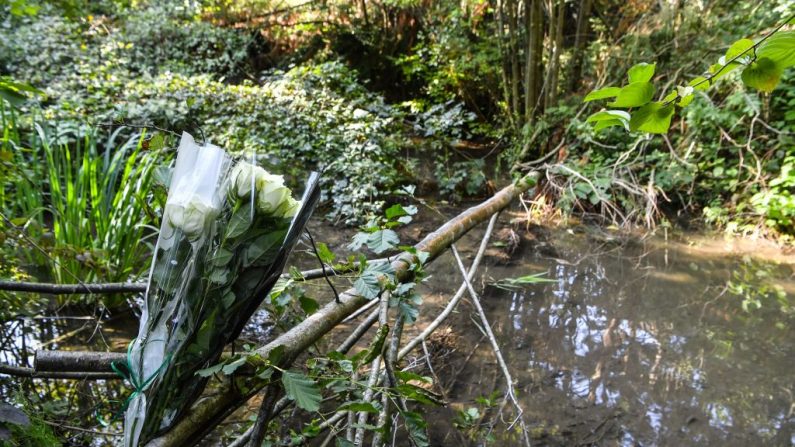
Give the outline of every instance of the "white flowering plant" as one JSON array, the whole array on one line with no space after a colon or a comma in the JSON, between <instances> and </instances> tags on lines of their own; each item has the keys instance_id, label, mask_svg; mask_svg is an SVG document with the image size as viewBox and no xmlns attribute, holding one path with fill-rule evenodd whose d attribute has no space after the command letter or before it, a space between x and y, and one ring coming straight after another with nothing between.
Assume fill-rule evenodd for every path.
<instances>
[{"instance_id":1,"label":"white flowering plant","mask_svg":"<svg viewBox=\"0 0 795 447\"><path fill-rule=\"evenodd\" d=\"M248 320L275 284L283 269L287 256L303 230L318 198L316 173L311 176L302 200L296 200L282 177L246 161L233 161L220 147L196 145L190 137L183 135L165 209L142 314L138 338L131 344L128 358L129 380L135 388L126 411L125 426L125 446L138 446L174 424L200 395L206 383L196 372L218 362L224 346L236 339Z\"/></svg>"}]
</instances>

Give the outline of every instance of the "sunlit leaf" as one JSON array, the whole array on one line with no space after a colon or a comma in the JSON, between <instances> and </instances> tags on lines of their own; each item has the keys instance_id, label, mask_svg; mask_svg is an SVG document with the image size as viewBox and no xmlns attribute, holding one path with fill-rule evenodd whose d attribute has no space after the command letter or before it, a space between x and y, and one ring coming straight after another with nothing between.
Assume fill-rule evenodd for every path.
<instances>
[{"instance_id":1,"label":"sunlit leaf","mask_svg":"<svg viewBox=\"0 0 795 447\"><path fill-rule=\"evenodd\" d=\"M695 78L688 83L688 86L692 87L696 91L703 91L708 89L711 85L711 81L706 78L701 76Z\"/></svg>"},{"instance_id":2,"label":"sunlit leaf","mask_svg":"<svg viewBox=\"0 0 795 447\"><path fill-rule=\"evenodd\" d=\"M761 44L757 51L758 58L767 58L773 61L783 69L795 65L795 31L777 32Z\"/></svg>"},{"instance_id":3,"label":"sunlit leaf","mask_svg":"<svg viewBox=\"0 0 795 447\"><path fill-rule=\"evenodd\" d=\"M779 66L776 62L768 58L764 57L759 59L744 69L741 76L744 83L748 86L764 92L771 92L777 85L783 72L783 67Z\"/></svg>"},{"instance_id":4,"label":"sunlit leaf","mask_svg":"<svg viewBox=\"0 0 795 447\"><path fill-rule=\"evenodd\" d=\"M671 120L674 112L674 108L673 104L665 105L659 102L654 102L648 104L633 112L630 121L630 129L634 131L639 131L658 134L663 134L667 132L670 127Z\"/></svg>"},{"instance_id":5,"label":"sunlit leaf","mask_svg":"<svg viewBox=\"0 0 795 447\"><path fill-rule=\"evenodd\" d=\"M724 57L725 61L729 61L741 55L743 56L752 55L753 53L749 51L754 46L754 42L749 39L740 39L732 44L726 52Z\"/></svg>"},{"instance_id":6,"label":"sunlit leaf","mask_svg":"<svg viewBox=\"0 0 795 447\"><path fill-rule=\"evenodd\" d=\"M587 102L595 100L608 98L612 98L616 96L621 92L621 88L617 87L605 87L591 92L585 97L583 101Z\"/></svg>"},{"instance_id":7,"label":"sunlit leaf","mask_svg":"<svg viewBox=\"0 0 795 447\"><path fill-rule=\"evenodd\" d=\"M656 64L641 63L636 65L629 69L628 74L629 82L632 83L643 82L647 82L651 80L655 72Z\"/></svg>"},{"instance_id":8,"label":"sunlit leaf","mask_svg":"<svg viewBox=\"0 0 795 447\"><path fill-rule=\"evenodd\" d=\"M615 100L611 103L607 103L610 107L620 107L625 108L641 106L648 103L653 97L655 89L651 83L647 82L639 82L635 83L632 83L622 88Z\"/></svg>"}]
</instances>

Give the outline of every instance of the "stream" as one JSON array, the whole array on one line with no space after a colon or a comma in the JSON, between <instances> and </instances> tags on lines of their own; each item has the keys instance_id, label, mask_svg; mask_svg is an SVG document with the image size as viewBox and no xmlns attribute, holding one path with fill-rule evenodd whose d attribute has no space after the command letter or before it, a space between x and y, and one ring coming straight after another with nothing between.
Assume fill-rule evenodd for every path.
<instances>
[{"instance_id":1,"label":"stream","mask_svg":"<svg viewBox=\"0 0 795 447\"><path fill-rule=\"evenodd\" d=\"M600 445L637 446L696 445L795 445L795 302L795 265L793 259L766 245L694 234L626 239L586 227L563 230L539 230L541 236L522 245L509 264L486 267L482 301L513 375L535 445ZM462 353L475 352L448 392L455 403L445 416L462 424L461 412L476 407L486 423L496 410L475 400L489 394L500 371L491 351L476 325L473 307L465 305L453 330ZM435 270L433 294L457 289L460 274L454 268L452 257L444 256ZM493 279L517 277L545 271L548 282L507 289L494 284ZM518 445L517 437L493 432L494 445ZM435 427L442 446L456 438L445 427ZM489 430L481 427L468 432L482 436ZM497 389L505 389L500 376Z\"/></svg>"},{"instance_id":2,"label":"stream","mask_svg":"<svg viewBox=\"0 0 795 447\"><path fill-rule=\"evenodd\" d=\"M537 227L528 232L503 223L502 235L522 242L512 254L496 236L475 285L513 376L533 445L567 446L586 445L625 446L708 445L795 445L795 258L769 245L691 233L629 238L586 226L557 229ZM484 445L482 439L492 439L491 445L520 445L515 430L504 430L511 420L489 428L498 417L504 381L494 356L479 327L473 305L465 300L450 320L427 342L434 374L441 378L450 405L427 410L432 445ZM34 347L108 349L122 351L136 330L137 322L128 315L107 322L97 331L95 322L77 318L5 321L0 361L29 366ZM47 391L76 402L104 403L99 412L108 418L127 392L118 381L90 384L48 380L26 385L21 392ZM430 266L431 278L421 287L426 301L417 324L407 328L407 337L421 330L459 286L461 276L450 253L446 253ZM466 263L471 261L484 230L479 227L458 244ZM82 412L86 421L95 417L96 407L73 408L55 399L51 404L53 413ZM513 285L498 280L542 273L547 282ZM11 399L20 389L5 376L0 376L0 397ZM424 374L431 372L420 348L406 359ZM246 333L251 340L268 335L251 328ZM93 445L111 445L115 438L97 438Z\"/></svg>"}]
</instances>

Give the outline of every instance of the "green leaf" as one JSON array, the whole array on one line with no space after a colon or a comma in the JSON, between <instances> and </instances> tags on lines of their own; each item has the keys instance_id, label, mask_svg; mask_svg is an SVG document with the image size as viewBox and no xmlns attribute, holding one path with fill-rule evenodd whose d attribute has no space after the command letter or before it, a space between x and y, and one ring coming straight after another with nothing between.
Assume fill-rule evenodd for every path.
<instances>
[{"instance_id":1,"label":"green leaf","mask_svg":"<svg viewBox=\"0 0 795 447\"><path fill-rule=\"evenodd\" d=\"M212 283L219 284L225 284L227 281L229 273L229 270L225 268L216 269L212 270L211 275L210 273L209 279Z\"/></svg>"},{"instance_id":2,"label":"green leaf","mask_svg":"<svg viewBox=\"0 0 795 447\"><path fill-rule=\"evenodd\" d=\"M230 219L226 229L226 238L234 238L239 236L245 232L251 226L253 213L251 203L246 202L235 211Z\"/></svg>"},{"instance_id":3,"label":"green leaf","mask_svg":"<svg viewBox=\"0 0 795 447\"><path fill-rule=\"evenodd\" d=\"M308 315L312 314L318 310L320 306L317 301L311 298L302 295L299 298L299 303L303 311Z\"/></svg>"},{"instance_id":4,"label":"green leaf","mask_svg":"<svg viewBox=\"0 0 795 447\"><path fill-rule=\"evenodd\" d=\"M741 55L745 56L749 56L753 54L753 53L749 51L754 46L754 42L749 39L740 39L732 44L726 52L724 58L725 61L727 62Z\"/></svg>"},{"instance_id":5,"label":"green leaf","mask_svg":"<svg viewBox=\"0 0 795 447\"><path fill-rule=\"evenodd\" d=\"M785 32L778 32L763 42L757 50L757 55L760 59L764 57L773 61L783 69L795 65L795 31L787 31Z\"/></svg>"},{"instance_id":6,"label":"green leaf","mask_svg":"<svg viewBox=\"0 0 795 447\"><path fill-rule=\"evenodd\" d=\"M363 359L361 364L368 364L377 358L382 353L385 341L389 331L389 327L386 323L378 328L374 338L370 344L367 351L367 355Z\"/></svg>"},{"instance_id":7,"label":"green leaf","mask_svg":"<svg viewBox=\"0 0 795 447\"><path fill-rule=\"evenodd\" d=\"M655 72L656 64L641 63L636 65L629 69L628 73L629 83L644 82L649 82L652 78Z\"/></svg>"},{"instance_id":8,"label":"green leaf","mask_svg":"<svg viewBox=\"0 0 795 447\"><path fill-rule=\"evenodd\" d=\"M383 229L370 234L367 240L367 246L377 254L380 254L395 247L400 241L396 232L388 229Z\"/></svg>"},{"instance_id":9,"label":"green leaf","mask_svg":"<svg viewBox=\"0 0 795 447\"><path fill-rule=\"evenodd\" d=\"M331 251L325 243L320 242L316 244L317 246L317 253L322 262L327 264L331 264L336 259L336 255Z\"/></svg>"},{"instance_id":10,"label":"green leaf","mask_svg":"<svg viewBox=\"0 0 795 447\"><path fill-rule=\"evenodd\" d=\"M613 120L617 119L628 122L630 118L630 114L628 112L620 110L606 110L597 112L589 116L586 120L587 123L593 123L602 121Z\"/></svg>"},{"instance_id":11,"label":"green leaf","mask_svg":"<svg viewBox=\"0 0 795 447\"><path fill-rule=\"evenodd\" d=\"M771 92L777 86L784 69L775 62L767 57L759 58L759 59L744 69L741 76L744 83L748 86L764 92Z\"/></svg>"},{"instance_id":12,"label":"green leaf","mask_svg":"<svg viewBox=\"0 0 795 447\"><path fill-rule=\"evenodd\" d=\"M223 366L222 371L225 375L230 375L234 373L237 369L246 363L247 359L246 357L242 357L230 363Z\"/></svg>"},{"instance_id":13,"label":"green leaf","mask_svg":"<svg viewBox=\"0 0 795 447\"><path fill-rule=\"evenodd\" d=\"M593 128L596 133L606 128L610 127L619 126L623 127L628 130L629 129L627 121L616 119L606 120L600 121L595 124Z\"/></svg>"},{"instance_id":14,"label":"green leaf","mask_svg":"<svg viewBox=\"0 0 795 447\"><path fill-rule=\"evenodd\" d=\"M288 398L295 401L297 406L307 411L314 412L320 408L320 402L322 398L320 391L315 382L303 374L298 372L290 371L284 371L281 380Z\"/></svg>"},{"instance_id":15,"label":"green leaf","mask_svg":"<svg viewBox=\"0 0 795 447\"><path fill-rule=\"evenodd\" d=\"M693 87L695 91L702 91L707 90L711 86L712 82L703 76L700 76L695 78L688 83L688 87L689 86Z\"/></svg>"},{"instance_id":16,"label":"green leaf","mask_svg":"<svg viewBox=\"0 0 795 447\"><path fill-rule=\"evenodd\" d=\"M229 290L223 295L222 300L222 304L225 309L227 309L231 307L234 303L236 299L236 297L233 291Z\"/></svg>"},{"instance_id":17,"label":"green leaf","mask_svg":"<svg viewBox=\"0 0 795 447\"><path fill-rule=\"evenodd\" d=\"M232 259L233 253L229 250L223 248L219 248L215 253L211 261L212 265L220 267L220 266L224 266Z\"/></svg>"},{"instance_id":18,"label":"green leaf","mask_svg":"<svg viewBox=\"0 0 795 447\"><path fill-rule=\"evenodd\" d=\"M695 89L691 86L684 87L680 86L676 88L680 98L677 104L681 107L685 107L691 103L694 98L694 93Z\"/></svg>"},{"instance_id":19,"label":"green leaf","mask_svg":"<svg viewBox=\"0 0 795 447\"><path fill-rule=\"evenodd\" d=\"M446 405L442 397L435 393L424 388L409 384L399 384L396 388L399 393L404 397L426 405L435 405L442 406Z\"/></svg>"},{"instance_id":20,"label":"green leaf","mask_svg":"<svg viewBox=\"0 0 795 447\"><path fill-rule=\"evenodd\" d=\"M280 247L285 237L285 230L278 230L273 232L267 233L258 237L252 241L245 251L244 266L249 266L255 263L270 263Z\"/></svg>"},{"instance_id":21,"label":"green leaf","mask_svg":"<svg viewBox=\"0 0 795 447\"><path fill-rule=\"evenodd\" d=\"M427 424L419 413L407 411L400 411L401 416L404 418L409 435L416 445L418 447L428 447L429 445L428 437L426 431Z\"/></svg>"},{"instance_id":22,"label":"green leaf","mask_svg":"<svg viewBox=\"0 0 795 447\"><path fill-rule=\"evenodd\" d=\"M712 76L710 82L713 83L717 80L725 76L735 69L743 65L736 62L726 64L722 56L721 59L718 63L714 64L709 67L709 72Z\"/></svg>"},{"instance_id":23,"label":"green leaf","mask_svg":"<svg viewBox=\"0 0 795 447\"><path fill-rule=\"evenodd\" d=\"M365 412L374 414L380 412L371 403L358 401L354 401L352 402L347 402L339 406L336 411L339 412L344 411Z\"/></svg>"},{"instance_id":24,"label":"green leaf","mask_svg":"<svg viewBox=\"0 0 795 447\"><path fill-rule=\"evenodd\" d=\"M661 103L655 102L646 105L638 110L632 113L632 117L630 120L630 129L634 131L639 131L651 133L662 134L666 133L669 129L674 110L673 103L665 106Z\"/></svg>"},{"instance_id":25,"label":"green leaf","mask_svg":"<svg viewBox=\"0 0 795 447\"><path fill-rule=\"evenodd\" d=\"M433 380L430 377L417 374L410 371L395 370L395 376L399 379L404 382L414 381L418 381L423 383L432 384Z\"/></svg>"},{"instance_id":26,"label":"green leaf","mask_svg":"<svg viewBox=\"0 0 795 447\"><path fill-rule=\"evenodd\" d=\"M636 82L623 87L613 103L608 103L608 106L625 108L642 106L648 103L653 97L655 89L651 83L647 82Z\"/></svg>"},{"instance_id":27,"label":"green leaf","mask_svg":"<svg viewBox=\"0 0 795 447\"><path fill-rule=\"evenodd\" d=\"M285 350L285 345L279 345L270 350L267 360L270 364L274 365L278 365L284 354Z\"/></svg>"},{"instance_id":28,"label":"green leaf","mask_svg":"<svg viewBox=\"0 0 795 447\"><path fill-rule=\"evenodd\" d=\"M210 367L196 371L196 373L195 374L201 377L208 377L220 372L224 365L223 363L219 363L221 364L214 365Z\"/></svg>"},{"instance_id":29,"label":"green leaf","mask_svg":"<svg viewBox=\"0 0 795 447\"><path fill-rule=\"evenodd\" d=\"M381 287L379 281L379 275L370 270L365 270L354 283L354 287L359 294L369 300L375 299L381 291Z\"/></svg>"},{"instance_id":30,"label":"green leaf","mask_svg":"<svg viewBox=\"0 0 795 447\"><path fill-rule=\"evenodd\" d=\"M616 87L605 87L591 92L584 98L583 102L589 102L595 100L610 98L616 97L620 92L622 88Z\"/></svg>"},{"instance_id":31,"label":"green leaf","mask_svg":"<svg viewBox=\"0 0 795 447\"><path fill-rule=\"evenodd\" d=\"M385 216L386 214L387 219L391 220L397 217L409 215L400 204L394 204L385 211Z\"/></svg>"},{"instance_id":32,"label":"green leaf","mask_svg":"<svg viewBox=\"0 0 795 447\"><path fill-rule=\"evenodd\" d=\"M666 103L671 102L676 99L679 95L677 91L672 91L664 97L661 101L661 102Z\"/></svg>"},{"instance_id":33,"label":"green leaf","mask_svg":"<svg viewBox=\"0 0 795 447\"><path fill-rule=\"evenodd\" d=\"M359 232L354 235L352 242L346 247L350 250L355 251L360 249L362 245L366 245L370 236L370 233L364 232Z\"/></svg>"}]
</instances>

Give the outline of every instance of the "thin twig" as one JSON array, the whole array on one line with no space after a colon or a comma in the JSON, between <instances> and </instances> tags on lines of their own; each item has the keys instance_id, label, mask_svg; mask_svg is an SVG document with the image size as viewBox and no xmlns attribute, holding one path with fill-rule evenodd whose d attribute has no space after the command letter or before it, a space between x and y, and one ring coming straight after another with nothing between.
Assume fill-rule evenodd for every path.
<instances>
[{"instance_id":1,"label":"thin twig","mask_svg":"<svg viewBox=\"0 0 795 447\"><path fill-rule=\"evenodd\" d=\"M507 394L516 410L518 414L517 417L523 432L523 438L527 447L530 447L529 435L524 422L523 416L523 410L516 398L514 391L514 384L508 367L503 357L498 343L489 323L485 313L480 303L479 297L468 278L466 269L454 244L451 244L451 249L461 272L464 278L472 302L475 306L477 310L485 331L492 345L494 352L506 381L507 387Z\"/></svg>"},{"instance_id":2,"label":"thin twig","mask_svg":"<svg viewBox=\"0 0 795 447\"><path fill-rule=\"evenodd\" d=\"M305 231L308 237L314 253L321 266L321 269L323 273L323 277L333 292L335 297L335 302L339 304L341 303L338 292L330 280L326 272L325 263L321 258L318 251L313 238L311 234L307 228Z\"/></svg>"}]
</instances>

